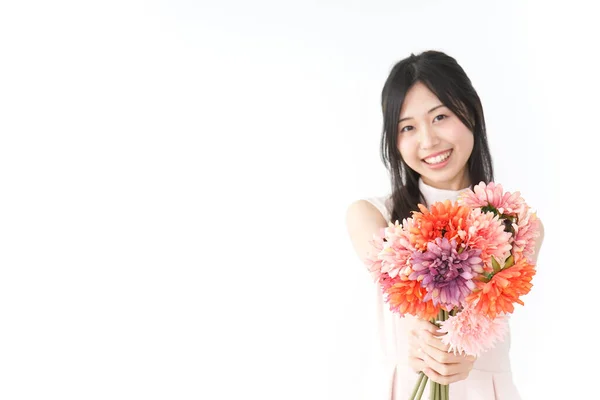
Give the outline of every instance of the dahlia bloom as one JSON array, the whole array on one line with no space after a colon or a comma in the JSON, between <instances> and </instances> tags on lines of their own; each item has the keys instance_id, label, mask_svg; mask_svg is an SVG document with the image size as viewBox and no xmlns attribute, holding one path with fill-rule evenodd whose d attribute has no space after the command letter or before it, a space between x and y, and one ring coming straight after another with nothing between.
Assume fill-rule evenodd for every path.
<instances>
[{"instance_id":1,"label":"dahlia bloom","mask_svg":"<svg viewBox=\"0 0 600 400\"><path fill-rule=\"evenodd\" d=\"M461 235L466 229L468 216L471 211L470 207L461 206L448 200L441 202L437 202L431 205L429 209L420 203L418 206L421 212L413 212L412 220L409 229L411 242L417 250L425 250L428 244L438 238L456 239L460 245L461 239Z\"/></svg>"},{"instance_id":2,"label":"dahlia bloom","mask_svg":"<svg viewBox=\"0 0 600 400\"><path fill-rule=\"evenodd\" d=\"M426 290L422 288L419 282L413 280L409 280L406 276L402 275L392 278L383 273L380 284L383 291L385 300L388 304L391 311L405 317L406 314L414 315L426 320L434 318L439 313L439 307L435 306L431 300L425 302Z\"/></svg>"},{"instance_id":3,"label":"dahlia bloom","mask_svg":"<svg viewBox=\"0 0 600 400\"><path fill-rule=\"evenodd\" d=\"M458 198L458 203L472 208L477 208L490 206L498 210L499 214L514 215L521 213L525 209L526 205L524 199L520 196L520 192L511 193L509 192L504 193L502 185L491 182L487 185L482 181L471 190L462 191Z\"/></svg>"},{"instance_id":4,"label":"dahlia bloom","mask_svg":"<svg viewBox=\"0 0 600 400\"><path fill-rule=\"evenodd\" d=\"M384 239L378 257L381 262L381 272L386 273L392 278L397 276L408 267L410 267L410 258L415 249L410 240L410 235L406 227L411 224L406 219L402 225L398 223L389 225L384 232Z\"/></svg>"},{"instance_id":5,"label":"dahlia bloom","mask_svg":"<svg viewBox=\"0 0 600 400\"><path fill-rule=\"evenodd\" d=\"M492 271L492 264L490 256L494 256L497 261L504 263L505 259L510 255L511 245L511 233L505 231L503 220L492 212L484 212L479 208L475 208L470 214L467 220L467 229L463 239L464 244L472 248L476 248L481 250L480 256L484 261L484 269L489 272Z\"/></svg>"},{"instance_id":6,"label":"dahlia bloom","mask_svg":"<svg viewBox=\"0 0 600 400\"><path fill-rule=\"evenodd\" d=\"M383 250L384 245L385 229L381 229L378 235L373 235L373 239L369 242L374 248L376 252L368 254L365 260L365 263L370 274L372 278L375 282L379 281L381 277L382 262L379 256Z\"/></svg>"},{"instance_id":7,"label":"dahlia bloom","mask_svg":"<svg viewBox=\"0 0 600 400\"><path fill-rule=\"evenodd\" d=\"M472 306L467 306L463 310L441 322L439 332L447 334L441 337L443 343L449 345L449 350L456 354L464 354L468 355L479 356L484 352L494 347L496 343L502 341L508 329L508 317L504 315L499 315L495 318L490 318L485 315L476 312Z\"/></svg>"},{"instance_id":8,"label":"dahlia bloom","mask_svg":"<svg viewBox=\"0 0 600 400\"><path fill-rule=\"evenodd\" d=\"M448 310L461 305L465 299L475 287L473 278L483 272L482 260L479 256L481 250L477 249L463 248L460 253L455 239L450 241L446 238L438 238L433 242L428 242L426 252L414 251L412 258L412 272L408 278L420 282L422 287L426 288L427 292L424 301L432 300L435 306L439 305Z\"/></svg>"},{"instance_id":9,"label":"dahlia bloom","mask_svg":"<svg viewBox=\"0 0 600 400\"><path fill-rule=\"evenodd\" d=\"M467 302L472 304L476 312L482 313L491 318L495 318L499 314L504 313L506 314L514 312L514 303L525 305L519 297L528 294L533 285L530 283L536 272L534 264L530 264L523 257L513 265L504 269L493 275L489 282L479 281L475 282L477 289L466 298Z\"/></svg>"},{"instance_id":10,"label":"dahlia bloom","mask_svg":"<svg viewBox=\"0 0 600 400\"><path fill-rule=\"evenodd\" d=\"M540 225L536 213L524 212L519 217L517 223L513 224L513 228L515 232L514 240L512 244L514 257L516 261L520 261L521 257L525 257L531 263L535 254L536 241L540 234Z\"/></svg>"}]
</instances>

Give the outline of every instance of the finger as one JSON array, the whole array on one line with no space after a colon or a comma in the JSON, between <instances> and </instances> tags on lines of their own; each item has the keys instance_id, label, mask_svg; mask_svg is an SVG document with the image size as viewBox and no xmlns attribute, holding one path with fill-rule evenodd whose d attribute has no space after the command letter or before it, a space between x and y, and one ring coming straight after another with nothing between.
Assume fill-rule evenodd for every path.
<instances>
[{"instance_id":1,"label":"finger","mask_svg":"<svg viewBox=\"0 0 600 400\"><path fill-rule=\"evenodd\" d=\"M409 358L416 358L422 360L424 360L426 355L424 351L419 347L411 347L408 352Z\"/></svg>"},{"instance_id":2,"label":"finger","mask_svg":"<svg viewBox=\"0 0 600 400\"><path fill-rule=\"evenodd\" d=\"M449 376L443 376L439 374L435 371L428 367L426 367L423 371L428 378L432 381L444 385L448 385L465 379L468 377L468 373L463 372Z\"/></svg>"},{"instance_id":3,"label":"finger","mask_svg":"<svg viewBox=\"0 0 600 400\"><path fill-rule=\"evenodd\" d=\"M422 371L427 368L427 365L422 359L414 357L409 357L408 363L411 369L416 373L418 373Z\"/></svg>"},{"instance_id":4,"label":"finger","mask_svg":"<svg viewBox=\"0 0 600 400\"><path fill-rule=\"evenodd\" d=\"M449 345L445 344L442 342L440 337L436 336L430 332L426 331L422 331L420 335L421 342L438 349L442 351L447 352L449 348Z\"/></svg>"},{"instance_id":5,"label":"finger","mask_svg":"<svg viewBox=\"0 0 600 400\"><path fill-rule=\"evenodd\" d=\"M431 333L433 333L436 336L440 337L445 335L448 333L446 332L440 331L440 328L436 327L435 331Z\"/></svg>"},{"instance_id":6,"label":"finger","mask_svg":"<svg viewBox=\"0 0 600 400\"><path fill-rule=\"evenodd\" d=\"M441 363L425 353L423 360L428 367L441 376L451 376L460 373L466 372L470 370L468 366L464 364L458 363Z\"/></svg>"},{"instance_id":7,"label":"finger","mask_svg":"<svg viewBox=\"0 0 600 400\"><path fill-rule=\"evenodd\" d=\"M423 352L438 362L444 364L451 364L463 362L467 361L464 356L456 355L452 353L445 350L441 350L434 346L427 344L429 343L422 342L421 345Z\"/></svg>"},{"instance_id":8,"label":"finger","mask_svg":"<svg viewBox=\"0 0 600 400\"><path fill-rule=\"evenodd\" d=\"M435 360L439 363L444 364L455 364L460 363L465 360L459 356L452 353L448 353L447 351L443 351L431 346L424 344L422 347L424 353L428 356Z\"/></svg>"},{"instance_id":9,"label":"finger","mask_svg":"<svg viewBox=\"0 0 600 400\"><path fill-rule=\"evenodd\" d=\"M421 331L423 330L428 331L435 334L439 329L437 326L426 320L421 319L416 317L413 317L411 323L411 330L416 331Z\"/></svg>"},{"instance_id":10,"label":"finger","mask_svg":"<svg viewBox=\"0 0 600 400\"><path fill-rule=\"evenodd\" d=\"M452 356L448 360L448 362L460 362L464 360L472 362L476 361L476 356L469 355L462 353L455 353L450 351L450 346L443 343L440 337L435 336L428 332L421 332L420 339L420 343L424 348L423 344L426 344Z\"/></svg>"},{"instance_id":11,"label":"finger","mask_svg":"<svg viewBox=\"0 0 600 400\"><path fill-rule=\"evenodd\" d=\"M416 349L420 347L422 342L419 333L414 331L410 331L407 339L409 348L413 348Z\"/></svg>"},{"instance_id":12,"label":"finger","mask_svg":"<svg viewBox=\"0 0 600 400\"><path fill-rule=\"evenodd\" d=\"M462 360L459 358L457 358L450 353L440 351L440 350L430 347L424 347L423 351L425 355L423 358L426 362L430 359L436 362L436 365L440 364L443 365L460 365ZM440 372L440 368L436 368L437 371Z\"/></svg>"}]
</instances>

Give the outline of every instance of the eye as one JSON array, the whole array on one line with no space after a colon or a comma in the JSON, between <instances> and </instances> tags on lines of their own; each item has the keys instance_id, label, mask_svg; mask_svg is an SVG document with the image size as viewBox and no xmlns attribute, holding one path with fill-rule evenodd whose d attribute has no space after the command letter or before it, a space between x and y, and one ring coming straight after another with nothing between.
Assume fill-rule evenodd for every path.
<instances>
[{"instance_id":1,"label":"eye","mask_svg":"<svg viewBox=\"0 0 600 400\"><path fill-rule=\"evenodd\" d=\"M413 129L413 126L406 126L402 128L400 132L406 132Z\"/></svg>"},{"instance_id":2,"label":"eye","mask_svg":"<svg viewBox=\"0 0 600 400\"><path fill-rule=\"evenodd\" d=\"M440 115L439 115L434 118L434 122L437 121L439 121L447 118L447 116L442 114Z\"/></svg>"}]
</instances>

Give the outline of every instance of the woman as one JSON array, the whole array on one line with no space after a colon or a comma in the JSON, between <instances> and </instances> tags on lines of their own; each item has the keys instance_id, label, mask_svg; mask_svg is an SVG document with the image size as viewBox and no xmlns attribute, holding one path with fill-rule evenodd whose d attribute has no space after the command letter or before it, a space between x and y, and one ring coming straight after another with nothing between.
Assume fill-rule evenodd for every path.
<instances>
[{"instance_id":1,"label":"woman","mask_svg":"<svg viewBox=\"0 0 600 400\"><path fill-rule=\"evenodd\" d=\"M392 191L390 196L368 198L354 201L347 210L347 228L356 253L363 262L374 250L369 241L390 221L402 220L411 216L411 211L418 211L417 203L429 204L447 199L455 200L461 191L482 181L488 183L493 180L493 165L487 141L484 116L480 100L467 75L454 58L437 51L427 51L400 61L392 69L382 91L383 129L381 147L383 161L390 174ZM509 357L510 336L477 359L473 357L448 353L448 347L439 340L435 325L411 316L402 318L390 312L379 288L374 284L378 321L379 354L371 369L371 379L365 397L374 400L396 400L409 398L421 370L433 381L450 385L450 398L456 400L518 400L520 396L513 382ZM536 258L543 238L543 227L537 242Z\"/></svg>"}]
</instances>

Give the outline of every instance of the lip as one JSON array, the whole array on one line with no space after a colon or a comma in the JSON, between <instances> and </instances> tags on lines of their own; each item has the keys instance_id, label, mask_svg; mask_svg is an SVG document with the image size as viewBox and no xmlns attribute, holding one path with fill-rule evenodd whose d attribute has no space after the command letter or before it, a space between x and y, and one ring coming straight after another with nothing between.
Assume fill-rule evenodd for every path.
<instances>
[{"instance_id":1,"label":"lip","mask_svg":"<svg viewBox=\"0 0 600 400\"><path fill-rule=\"evenodd\" d=\"M435 164L429 164L423 160L422 161L423 164L428 168L434 170L441 169L445 167L450 161L452 157L453 152L450 148L450 153L448 157L443 161L441 163ZM449 150L445 150L447 151L444 151L433 154L433 156L443 154ZM432 156L427 156L430 157Z\"/></svg>"},{"instance_id":2,"label":"lip","mask_svg":"<svg viewBox=\"0 0 600 400\"><path fill-rule=\"evenodd\" d=\"M448 149L435 153L433 153L422 158L421 160L423 161L428 158L437 156L449 152L447 151L452 151L452 149Z\"/></svg>"}]
</instances>

